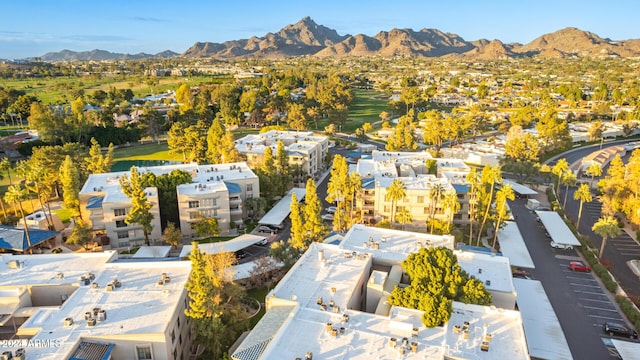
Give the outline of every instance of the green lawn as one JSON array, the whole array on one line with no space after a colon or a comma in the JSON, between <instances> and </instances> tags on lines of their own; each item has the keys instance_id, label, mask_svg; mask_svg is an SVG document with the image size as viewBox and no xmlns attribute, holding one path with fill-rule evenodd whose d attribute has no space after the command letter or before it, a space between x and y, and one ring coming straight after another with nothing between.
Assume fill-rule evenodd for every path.
<instances>
[{"instance_id":1,"label":"green lawn","mask_svg":"<svg viewBox=\"0 0 640 360\"><path fill-rule=\"evenodd\" d=\"M262 288L258 288L252 289L247 291L247 296L257 300L262 304L264 304L266 296L267 296L269 289L265 287L260 287ZM261 308L258 314L250 319L250 327L253 328L257 323L261 319L265 312L265 307L261 305Z\"/></svg>"},{"instance_id":2,"label":"green lawn","mask_svg":"<svg viewBox=\"0 0 640 360\"><path fill-rule=\"evenodd\" d=\"M349 109L348 117L346 122L340 130L345 133L354 133L356 129L361 127L364 123L368 122L372 123L380 120L380 113L387 110L387 105L388 101L385 97L383 93L374 90L354 89L355 98ZM318 130L322 131L328 124L328 120L325 119L318 122ZM309 127L314 128L314 124L310 122Z\"/></svg>"},{"instance_id":3,"label":"green lawn","mask_svg":"<svg viewBox=\"0 0 640 360\"><path fill-rule=\"evenodd\" d=\"M56 214L64 224L66 224L70 223L71 215L71 211L68 209L55 209L57 210L52 210L52 213Z\"/></svg>"}]
</instances>

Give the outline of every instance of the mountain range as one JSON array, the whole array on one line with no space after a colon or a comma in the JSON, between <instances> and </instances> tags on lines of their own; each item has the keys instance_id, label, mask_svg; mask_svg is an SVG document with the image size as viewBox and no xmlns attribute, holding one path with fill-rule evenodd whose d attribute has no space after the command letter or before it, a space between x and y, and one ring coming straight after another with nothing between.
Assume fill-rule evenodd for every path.
<instances>
[{"instance_id":1,"label":"mountain range","mask_svg":"<svg viewBox=\"0 0 640 360\"><path fill-rule=\"evenodd\" d=\"M153 55L141 53L133 55L112 53L100 49L87 52L75 52L67 50L43 55L41 59L45 61L140 59L155 57L206 58L228 59L241 58L257 58L272 59L299 56L328 57L339 58L343 57L392 56L423 57L452 57L493 60L538 56L555 58L574 57L631 57L640 56L640 39L616 41L600 37L593 33L570 27L543 35L526 44L512 43L504 43L497 39L491 41L486 39L468 41L455 34L425 28L418 31L410 29L393 29L389 31L381 31L373 36L361 34L351 35L341 35L335 30L316 23L308 16L295 23L284 27L276 33L268 33L262 37L227 41L223 43L197 42L181 54L167 51Z\"/></svg>"}]
</instances>

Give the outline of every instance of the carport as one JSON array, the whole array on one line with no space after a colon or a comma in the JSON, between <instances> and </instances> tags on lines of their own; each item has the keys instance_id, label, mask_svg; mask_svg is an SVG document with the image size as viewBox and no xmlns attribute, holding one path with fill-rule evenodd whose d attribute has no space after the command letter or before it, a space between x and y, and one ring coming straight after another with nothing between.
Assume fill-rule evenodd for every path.
<instances>
[{"instance_id":1,"label":"carport","mask_svg":"<svg viewBox=\"0 0 640 360\"><path fill-rule=\"evenodd\" d=\"M522 317L524 331L528 348L529 354L531 358L540 359L572 359L572 355L560 324L541 283L535 280L521 279L516 279L513 280L517 295L517 305Z\"/></svg>"},{"instance_id":2,"label":"carport","mask_svg":"<svg viewBox=\"0 0 640 360\"><path fill-rule=\"evenodd\" d=\"M216 254L226 252L235 252L257 243L266 239L267 237L249 234L244 234L230 240L221 242L201 244L197 244L200 251L207 254ZM192 249L192 245L184 245L180 254L180 257L188 257Z\"/></svg>"},{"instance_id":3,"label":"carport","mask_svg":"<svg viewBox=\"0 0 640 360\"><path fill-rule=\"evenodd\" d=\"M297 198L299 202L303 200L305 196L306 192L306 188L292 188L288 194L275 204L276 205L259 220L259 225L265 225L280 226L287 217L289 216L292 197L292 194L295 193Z\"/></svg>"},{"instance_id":4,"label":"carport","mask_svg":"<svg viewBox=\"0 0 640 360\"><path fill-rule=\"evenodd\" d=\"M547 231L552 240L559 244L575 246L582 246L579 241L557 212L551 211L535 211Z\"/></svg>"},{"instance_id":5,"label":"carport","mask_svg":"<svg viewBox=\"0 0 640 360\"><path fill-rule=\"evenodd\" d=\"M518 194L522 196L536 195L539 193L538 192L528 187L513 181L505 179L503 179L503 184L506 184L511 186L514 191Z\"/></svg>"},{"instance_id":6,"label":"carport","mask_svg":"<svg viewBox=\"0 0 640 360\"><path fill-rule=\"evenodd\" d=\"M509 258L511 265L524 268L533 269L535 266L526 246L523 238L516 223L512 221L506 221L504 226L498 232L498 239L500 246L500 250L504 256Z\"/></svg>"},{"instance_id":7,"label":"carport","mask_svg":"<svg viewBox=\"0 0 640 360\"><path fill-rule=\"evenodd\" d=\"M622 359L625 360L635 360L640 359L640 344L634 342L618 340L616 339L610 339L613 345Z\"/></svg>"}]
</instances>

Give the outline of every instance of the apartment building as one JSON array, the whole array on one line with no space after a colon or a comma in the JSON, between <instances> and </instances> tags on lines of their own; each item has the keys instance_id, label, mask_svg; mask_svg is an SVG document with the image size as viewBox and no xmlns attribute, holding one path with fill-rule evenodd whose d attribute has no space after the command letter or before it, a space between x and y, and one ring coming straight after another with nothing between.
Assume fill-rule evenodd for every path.
<instances>
[{"instance_id":1,"label":"apartment building","mask_svg":"<svg viewBox=\"0 0 640 360\"><path fill-rule=\"evenodd\" d=\"M64 359L132 359L175 360L188 359L196 351L192 347L193 334L189 321L184 312L188 303L187 293L184 287L191 269L191 263L187 261L173 262L119 262L117 251L109 251L101 253L77 253L40 255L0 256L0 275L3 280L0 292L0 301L3 305L0 328L3 334L12 340L5 343L2 354L12 353L13 359L53 360Z\"/></svg>"},{"instance_id":2,"label":"apartment building","mask_svg":"<svg viewBox=\"0 0 640 360\"><path fill-rule=\"evenodd\" d=\"M454 301L451 319L440 327L428 328L423 325L421 311L389 305L387 298L395 286L406 282L401 263L411 253L423 247L436 246L453 247L453 237L377 228L354 225L339 245L314 243L276 286L265 298L266 314L231 355L232 359L240 360L312 358L383 359L530 359L520 313L511 309L465 304ZM491 256L487 254L481 265L488 280L502 277L502 265L491 266Z\"/></svg>"},{"instance_id":3,"label":"apartment building","mask_svg":"<svg viewBox=\"0 0 640 360\"><path fill-rule=\"evenodd\" d=\"M271 148L275 157L278 140L282 140L284 147L288 154L290 165L299 165L305 175L316 177L325 169L324 160L328 152L329 142L327 137L308 132L282 131L273 130L259 134L250 134L236 141L236 148L246 158L249 165L254 168L263 164L264 152L267 147Z\"/></svg>"},{"instance_id":4,"label":"apartment building","mask_svg":"<svg viewBox=\"0 0 640 360\"><path fill-rule=\"evenodd\" d=\"M194 235L193 224L203 218L217 218L221 233L227 232L235 224L241 224L246 217L243 204L246 199L260 196L259 182L257 177L245 162L214 165L199 165L195 163L137 168L141 174L148 172L161 176L177 169L191 174L192 183L179 185L176 189L181 230L184 236L190 237ZM119 180L125 173L128 177L130 172L113 172L102 174L91 174L80 192L81 209L84 219L89 219L95 230L104 231L111 241L111 246L117 248L140 245L145 241L141 225L125 223L125 218L131 207L131 201L121 190ZM160 211L157 187L151 187L144 190L152 206L151 211L154 217L152 224L153 230L148 238L153 241L161 239Z\"/></svg>"},{"instance_id":5,"label":"apartment building","mask_svg":"<svg viewBox=\"0 0 640 360\"><path fill-rule=\"evenodd\" d=\"M429 153L373 151L370 158L360 159L354 169L362 178L362 190L357 200L357 205L362 211L362 216L365 223L375 223L385 219L390 220L393 212L397 218L399 213L408 212L411 218L409 225L424 226L432 216L441 221L448 222L452 219L454 223L468 223L467 213L468 209L467 188L464 184L464 177L469 168L461 160L453 159L435 159ZM387 196L389 186L397 179L403 182L406 196L402 199L395 201ZM455 192L461 209L452 215L444 199L444 194ZM428 162L434 162L435 166L430 168L426 167Z\"/></svg>"}]
</instances>

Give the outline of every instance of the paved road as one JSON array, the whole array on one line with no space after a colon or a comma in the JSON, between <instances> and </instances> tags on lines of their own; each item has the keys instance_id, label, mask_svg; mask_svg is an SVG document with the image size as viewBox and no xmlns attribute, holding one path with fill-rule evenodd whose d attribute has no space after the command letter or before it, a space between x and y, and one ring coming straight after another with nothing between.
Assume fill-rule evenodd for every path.
<instances>
[{"instance_id":1,"label":"paved road","mask_svg":"<svg viewBox=\"0 0 640 360\"><path fill-rule=\"evenodd\" d=\"M602 289L599 282L592 273L578 273L568 270L569 262L581 259L575 250L557 250L549 246L549 240L546 236L544 227L537 221L537 216L525 207L526 199L510 202L511 211L518 218L517 222L527 247L536 267L531 273L532 277L541 282L563 330L574 359L608 359L612 357L608 349L601 340L608 337L601 331L601 324L605 321L618 321L622 319L606 290Z\"/></svg>"}]
</instances>

